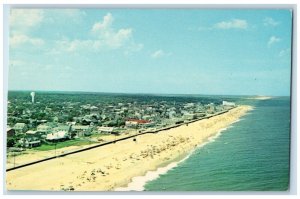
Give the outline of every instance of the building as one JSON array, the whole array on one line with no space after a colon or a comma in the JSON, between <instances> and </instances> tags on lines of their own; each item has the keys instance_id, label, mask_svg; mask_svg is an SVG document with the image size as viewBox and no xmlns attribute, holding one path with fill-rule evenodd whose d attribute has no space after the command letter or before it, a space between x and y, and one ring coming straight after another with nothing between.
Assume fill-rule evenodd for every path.
<instances>
[{"instance_id":1,"label":"building","mask_svg":"<svg viewBox=\"0 0 300 199\"><path fill-rule=\"evenodd\" d=\"M137 126L145 127L149 127L154 125L154 123L148 120L133 119L129 119L125 121L125 126L128 127L139 127Z\"/></svg>"},{"instance_id":2,"label":"building","mask_svg":"<svg viewBox=\"0 0 300 199\"><path fill-rule=\"evenodd\" d=\"M185 110L186 109L194 107L196 105L193 103L188 103L184 105Z\"/></svg>"},{"instance_id":3,"label":"building","mask_svg":"<svg viewBox=\"0 0 300 199\"><path fill-rule=\"evenodd\" d=\"M196 114L190 113L184 113L183 118L185 120L191 120L196 118Z\"/></svg>"},{"instance_id":4,"label":"building","mask_svg":"<svg viewBox=\"0 0 300 199\"><path fill-rule=\"evenodd\" d=\"M99 112L99 108L95 106L91 106L90 108L90 112L93 114L97 114Z\"/></svg>"},{"instance_id":5,"label":"building","mask_svg":"<svg viewBox=\"0 0 300 199\"><path fill-rule=\"evenodd\" d=\"M195 113L196 115L196 117L205 117L206 115L206 113L204 112L199 112L201 111Z\"/></svg>"},{"instance_id":6,"label":"building","mask_svg":"<svg viewBox=\"0 0 300 199\"><path fill-rule=\"evenodd\" d=\"M66 131L57 131L59 132L55 132L47 134L46 139L48 141L58 141L63 140L70 139L69 133Z\"/></svg>"},{"instance_id":7,"label":"building","mask_svg":"<svg viewBox=\"0 0 300 199\"><path fill-rule=\"evenodd\" d=\"M215 105L212 103L205 105L207 115L208 114L214 114L215 112Z\"/></svg>"},{"instance_id":8,"label":"building","mask_svg":"<svg viewBox=\"0 0 300 199\"><path fill-rule=\"evenodd\" d=\"M92 132L93 128L89 126L81 125L74 125L74 127L73 125L71 129L72 133L73 134L74 134L79 137L81 136L90 135Z\"/></svg>"},{"instance_id":9,"label":"building","mask_svg":"<svg viewBox=\"0 0 300 199\"><path fill-rule=\"evenodd\" d=\"M92 122L92 120L88 118L83 118L81 122L83 125L90 125Z\"/></svg>"},{"instance_id":10,"label":"building","mask_svg":"<svg viewBox=\"0 0 300 199\"><path fill-rule=\"evenodd\" d=\"M176 111L172 110L168 112L168 117L171 118L175 118L176 116Z\"/></svg>"},{"instance_id":11,"label":"building","mask_svg":"<svg viewBox=\"0 0 300 199\"><path fill-rule=\"evenodd\" d=\"M25 134L25 137L28 138L42 140L46 138L46 134L41 132L32 130L28 130Z\"/></svg>"},{"instance_id":12,"label":"building","mask_svg":"<svg viewBox=\"0 0 300 199\"><path fill-rule=\"evenodd\" d=\"M39 139L35 138L22 138L19 140L19 144L23 147L28 148L36 147L41 145L41 141Z\"/></svg>"},{"instance_id":13,"label":"building","mask_svg":"<svg viewBox=\"0 0 300 199\"><path fill-rule=\"evenodd\" d=\"M44 124L41 124L37 126L37 131L45 134L50 133L52 129L52 127L48 125Z\"/></svg>"},{"instance_id":14,"label":"building","mask_svg":"<svg viewBox=\"0 0 300 199\"><path fill-rule=\"evenodd\" d=\"M17 134L20 133L25 133L27 131L27 127L25 123L16 123L13 128Z\"/></svg>"},{"instance_id":15,"label":"building","mask_svg":"<svg viewBox=\"0 0 300 199\"><path fill-rule=\"evenodd\" d=\"M222 102L223 106L235 106L235 103L233 102L224 101Z\"/></svg>"},{"instance_id":16,"label":"building","mask_svg":"<svg viewBox=\"0 0 300 199\"><path fill-rule=\"evenodd\" d=\"M100 133L107 134L111 134L113 132L114 128L112 127L108 127L100 126L102 127L98 127L98 132Z\"/></svg>"},{"instance_id":17,"label":"building","mask_svg":"<svg viewBox=\"0 0 300 199\"><path fill-rule=\"evenodd\" d=\"M72 128L71 125L60 125L56 127L51 130L55 132L61 131L65 131L69 133L69 131L70 133Z\"/></svg>"},{"instance_id":18,"label":"building","mask_svg":"<svg viewBox=\"0 0 300 199\"><path fill-rule=\"evenodd\" d=\"M32 135L33 136L37 134L37 131L29 130L26 132L26 135Z\"/></svg>"},{"instance_id":19,"label":"building","mask_svg":"<svg viewBox=\"0 0 300 199\"><path fill-rule=\"evenodd\" d=\"M15 130L13 128L9 127L7 129L7 138L11 138L11 137L15 136Z\"/></svg>"}]
</instances>

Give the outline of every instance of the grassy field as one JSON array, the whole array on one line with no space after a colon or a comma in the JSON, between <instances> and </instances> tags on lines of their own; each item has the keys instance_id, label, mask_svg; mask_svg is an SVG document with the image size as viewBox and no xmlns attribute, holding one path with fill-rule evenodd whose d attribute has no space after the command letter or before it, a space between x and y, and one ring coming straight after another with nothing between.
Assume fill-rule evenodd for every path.
<instances>
[{"instance_id":1,"label":"grassy field","mask_svg":"<svg viewBox=\"0 0 300 199\"><path fill-rule=\"evenodd\" d=\"M56 149L58 149L70 146L79 146L86 145L94 143L94 142L86 140L76 139L74 140L70 140L59 142L56 143ZM33 148L35 149L33 150L41 151L54 150L55 148L55 143L50 143L52 144L42 144L41 146Z\"/></svg>"}]
</instances>

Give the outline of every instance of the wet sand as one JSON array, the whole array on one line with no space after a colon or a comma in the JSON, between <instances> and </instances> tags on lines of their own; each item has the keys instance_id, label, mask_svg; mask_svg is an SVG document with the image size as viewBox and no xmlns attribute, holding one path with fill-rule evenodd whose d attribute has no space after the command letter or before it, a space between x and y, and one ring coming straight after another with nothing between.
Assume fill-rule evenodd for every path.
<instances>
[{"instance_id":1,"label":"wet sand","mask_svg":"<svg viewBox=\"0 0 300 199\"><path fill-rule=\"evenodd\" d=\"M237 120L247 112L252 109L250 106L240 106L225 113L211 118L198 121L193 123L168 130L162 131L156 134L147 134L137 137L136 142L132 139L121 141L113 144L48 161L11 171L6 172L6 186L8 190L39 190L94 191L110 191L128 184L134 176L143 176L147 171L155 170L159 167L164 166L172 162L177 161L183 158L198 145L204 143L209 137L213 136L222 129L227 127Z\"/></svg>"}]
</instances>

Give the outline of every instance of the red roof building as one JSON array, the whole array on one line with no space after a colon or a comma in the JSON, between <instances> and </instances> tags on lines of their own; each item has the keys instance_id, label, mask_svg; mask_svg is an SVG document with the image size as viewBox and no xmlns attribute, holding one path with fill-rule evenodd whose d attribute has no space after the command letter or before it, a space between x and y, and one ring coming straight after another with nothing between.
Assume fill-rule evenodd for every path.
<instances>
[{"instance_id":1,"label":"red roof building","mask_svg":"<svg viewBox=\"0 0 300 199\"><path fill-rule=\"evenodd\" d=\"M131 119L127 119L126 121L132 122L136 122L138 124L146 124L152 122L148 120Z\"/></svg>"}]
</instances>

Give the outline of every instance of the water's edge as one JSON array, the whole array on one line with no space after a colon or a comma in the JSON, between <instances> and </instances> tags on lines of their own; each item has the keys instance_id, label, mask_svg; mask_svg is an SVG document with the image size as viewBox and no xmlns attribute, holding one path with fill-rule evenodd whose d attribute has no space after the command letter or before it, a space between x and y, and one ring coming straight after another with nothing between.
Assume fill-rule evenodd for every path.
<instances>
[{"instance_id":1,"label":"water's edge","mask_svg":"<svg viewBox=\"0 0 300 199\"><path fill-rule=\"evenodd\" d=\"M176 162L172 162L163 167L159 167L154 171L147 171L145 175L133 177L130 183L125 187L119 187L114 190L115 191L144 191L144 187L147 183L156 179L160 177L160 175L166 174L169 171L176 167L180 164L187 160L194 152L200 148L204 147L206 145L215 141L221 135L223 131L225 131L230 128L234 126L232 125L242 120L244 120L240 118L233 122L227 127L220 129L215 135L211 136L204 142L200 144L192 150L182 159ZM245 115L248 114L247 112Z\"/></svg>"}]
</instances>

